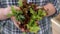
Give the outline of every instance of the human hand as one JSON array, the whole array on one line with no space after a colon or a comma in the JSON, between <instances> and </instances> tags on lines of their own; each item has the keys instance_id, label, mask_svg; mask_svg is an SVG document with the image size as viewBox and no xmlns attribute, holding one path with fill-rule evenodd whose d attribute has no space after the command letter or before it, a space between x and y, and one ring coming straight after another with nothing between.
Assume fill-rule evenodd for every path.
<instances>
[{"instance_id":1,"label":"human hand","mask_svg":"<svg viewBox=\"0 0 60 34\"><path fill-rule=\"evenodd\" d=\"M54 14L56 11L56 10L53 4L49 3L43 6L44 7L38 6L37 9L42 8L46 11L47 15L45 16L50 16Z\"/></svg>"},{"instance_id":2,"label":"human hand","mask_svg":"<svg viewBox=\"0 0 60 34\"><path fill-rule=\"evenodd\" d=\"M53 15L56 11L56 10L53 4L49 3L48 4L44 6L44 8L48 14L47 16L49 16Z\"/></svg>"},{"instance_id":3,"label":"human hand","mask_svg":"<svg viewBox=\"0 0 60 34\"><path fill-rule=\"evenodd\" d=\"M20 24L21 24L19 20L18 22L14 16L12 16L11 19L16 27L22 31L23 33L25 31L24 28L20 28Z\"/></svg>"},{"instance_id":4,"label":"human hand","mask_svg":"<svg viewBox=\"0 0 60 34\"><path fill-rule=\"evenodd\" d=\"M15 16L12 16L10 17L14 24L18 29L20 29L19 24L20 26L20 22L16 20ZM10 6L6 8L5 11L5 16L9 15L7 14L12 14L11 7ZM20 8L16 6L13 6L16 10L20 10ZM23 31L24 31L22 27L21 29ZM5 19L6 19L6 18L5 17Z\"/></svg>"}]
</instances>

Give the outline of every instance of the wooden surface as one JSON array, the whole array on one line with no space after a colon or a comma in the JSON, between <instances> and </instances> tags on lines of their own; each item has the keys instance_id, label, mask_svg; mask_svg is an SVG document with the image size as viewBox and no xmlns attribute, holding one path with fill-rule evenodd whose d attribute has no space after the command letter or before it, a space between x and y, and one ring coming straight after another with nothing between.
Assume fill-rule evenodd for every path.
<instances>
[{"instance_id":1,"label":"wooden surface","mask_svg":"<svg viewBox=\"0 0 60 34\"><path fill-rule=\"evenodd\" d=\"M55 21L58 21L56 22L60 24L60 14L55 17L54 18Z\"/></svg>"},{"instance_id":2,"label":"wooden surface","mask_svg":"<svg viewBox=\"0 0 60 34\"><path fill-rule=\"evenodd\" d=\"M56 25L56 24L52 22L52 30L53 34L60 34L60 29L59 25Z\"/></svg>"},{"instance_id":3,"label":"wooden surface","mask_svg":"<svg viewBox=\"0 0 60 34\"><path fill-rule=\"evenodd\" d=\"M52 19L51 18L52 26L52 30L53 34L60 34L60 13L58 16Z\"/></svg>"}]
</instances>

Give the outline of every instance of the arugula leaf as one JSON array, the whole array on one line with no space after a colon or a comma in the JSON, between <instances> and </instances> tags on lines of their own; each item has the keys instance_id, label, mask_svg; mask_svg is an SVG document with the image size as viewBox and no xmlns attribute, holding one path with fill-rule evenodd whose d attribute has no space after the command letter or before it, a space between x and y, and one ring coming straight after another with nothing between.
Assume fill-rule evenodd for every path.
<instances>
[{"instance_id":1,"label":"arugula leaf","mask_svg":"<svg viewBox=\"0 0 60 34\"><path fill-rule=\"evenodd\" d=\"M26 32L23 32L23 34L26 34Z\"/></svg>"},{"instance_id":2,"label":"arugula leaf","mask_svg":"<svg viewBox=\"0 0 60 34\"><path fill-rule=\"evenodd\" d=\"M31 7L30 9L30 13L33 14L35 13L33 9Z\"/></svg>"},{"instance_id":3,"label":"arugula leaf","mask_svg":"<svg viewBox=\"0 0 60 34\"><path fill-rule=\"evenodd\" d=\"M22 1L24 0L19 0L18 2L18 6L21 6L19 7L23 6L23 5Z\"/></svg>"},{"instance_id":4,"label":"arugula leaf","mask_svg":"<svg viewBox=\"0 0 60 34\"><path fill-rule=\"evenodd\" d=\"M42 15L45 16L46 16L46 13L43 9Z\"/></svg>"},{"instance_id":5,"label":"arugula leaf","mask_svg":"<svg viewBox=\"0 0 60 34\"><path fill-rule=\"evenodd\" d=\"M10 17L14 15L11 14L6 15L10 18Z\"/></svg>"},{"instance_id":6,"label":"arugula leaf","mask_svg":"<svg viewBox=\"0 0 60 34\"><path fill-rule=\"evenodd\" d=\"M40 9L38 10L38 14L40 17L43 11Z\"/></svg>"},{"instance_id":7,"label":"arugula leaf","mask_svg":"<svg viewBox=\"0 0 60 34\"><path fill-rule=\"evenodd\" d=\"M15 7L11 6L12 14L15 15L16 15L16 11L17 12L14 8Z\"/></svg>"},{"instance_id":8,"label":"arugula leaf","mask_svg":"<svg viewBox=\"0 0 60 34\"><path fill-rule=\"evenodd\" d=\"M10 17L16 15L16 11L13 6L11 6L12 14L9 14L6 16Z\"/></svg>"}]
</instances>

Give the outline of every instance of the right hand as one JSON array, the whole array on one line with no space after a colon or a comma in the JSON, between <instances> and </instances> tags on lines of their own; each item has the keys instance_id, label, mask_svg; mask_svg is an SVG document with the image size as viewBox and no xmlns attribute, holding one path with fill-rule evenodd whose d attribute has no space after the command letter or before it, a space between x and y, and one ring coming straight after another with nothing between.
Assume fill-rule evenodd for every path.
<instances>
[{"instance_id":1,"label":"right hand","mask_svg":"<svg viewBox=\"0 0 60 34\"><path fill-rule=\"evenodd\" d=\"M14 16L12 16L11 19L16 27L22 31L23 33L25 31L24 28L20 28L19 26L21 23L20 22L16 20Z\"/></svg>"},{"instance_id":2,"label":"right hand","mask_svg":"<svg viewBox=\"0 0 60 34\"><path fill-rule=\"evenodd\" d=\"M24 32L25 30L24 29L19 27L20 23L19 20L18 22L14 16L12 16L11 19L16 27L22 31ZM15 6L14 7L16 10L20 10L20 8ZM11 10L11 9L10 8L10 10ZM10 13L11 13L11 12L10 11Z\"/></svg>"},{"instance_id":3,"label":"right hand","mask_svg":"<svg viewBox=\"0 0 60 34\"><path fill-rule=\"evenodd\" d=\"M11 17L11 19L16 27L19 29L21 29L21 31L24 31L24 29L23 28L21 28L19 26L20 25L20 22L16 20L16 18L14 16ZM20 8L15 6L13 7L17 10L20 10ZM11 8L9 7L7 8L8 11L8 8L9 8L9 11L11 11ZM10 12L11 13L11 12Z\"/></svg>"}]
</instances>

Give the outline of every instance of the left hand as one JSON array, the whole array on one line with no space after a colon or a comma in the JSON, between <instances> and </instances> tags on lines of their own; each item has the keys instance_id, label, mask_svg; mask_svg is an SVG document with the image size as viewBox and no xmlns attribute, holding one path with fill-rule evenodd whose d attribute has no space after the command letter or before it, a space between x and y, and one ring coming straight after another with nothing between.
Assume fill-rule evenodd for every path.
<instances>
[{"instance_id":1,"label":"left hand","mask_svg":"<svg viewBox=\"0 0 60 34\"><path fill-rule=\"evenodd\" d=\"M48 14L47 16L49 16L53 15L56 11L56 10L53 4L49 3L48 4L44 6L44 8Z\"/></svg>"},{"instance_id":2,"label":"left hand","mask_svg":"<svg viewBox=\"0 0 60 34\"><path fill-rule=\"evenodd\" d=\"M56 11L56 10L53 4L49 3L46 5L42 7L46 10L47 14L48 12L47 16L49 16L53 15ZM39 6L38 6L37 8L43 8Z\"/></svg>"}]
</instances>

